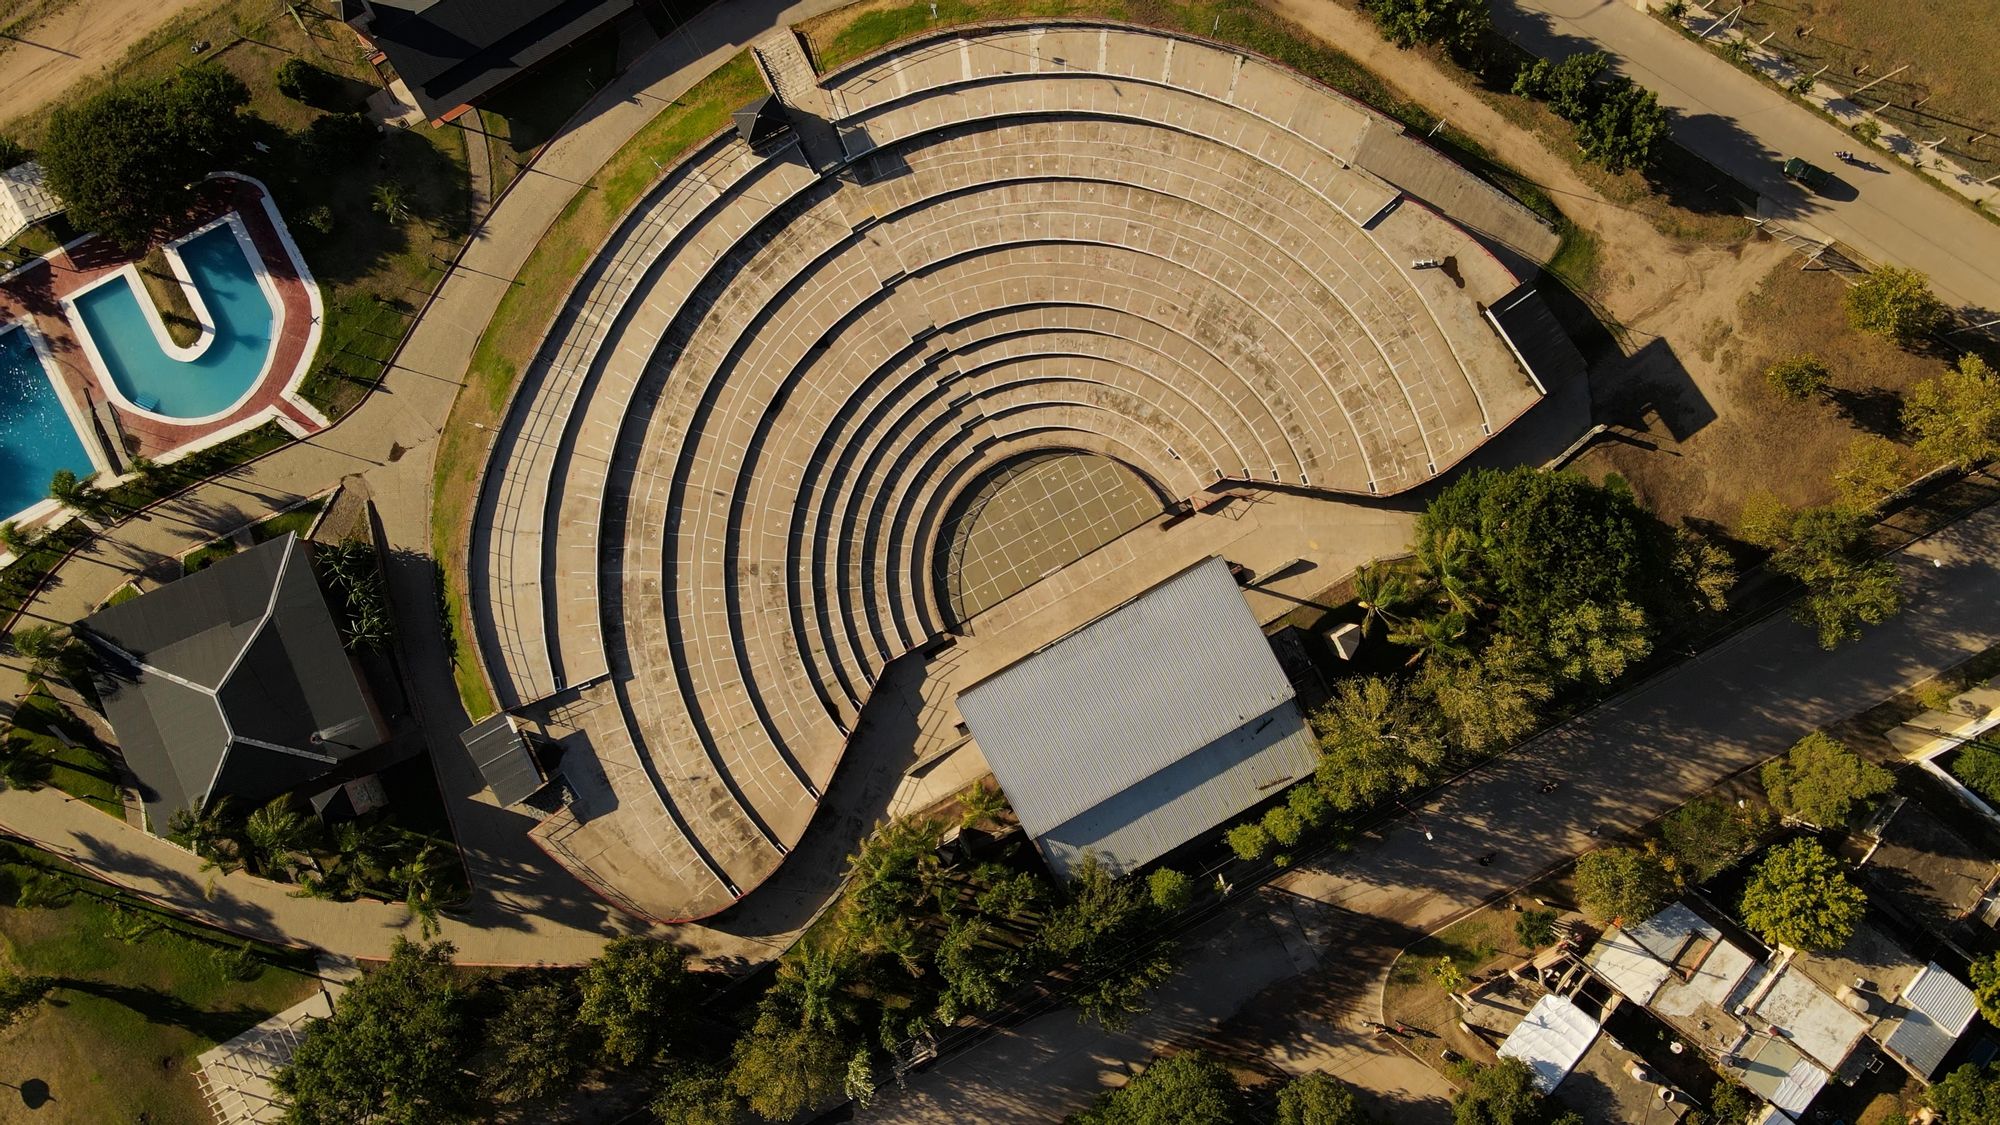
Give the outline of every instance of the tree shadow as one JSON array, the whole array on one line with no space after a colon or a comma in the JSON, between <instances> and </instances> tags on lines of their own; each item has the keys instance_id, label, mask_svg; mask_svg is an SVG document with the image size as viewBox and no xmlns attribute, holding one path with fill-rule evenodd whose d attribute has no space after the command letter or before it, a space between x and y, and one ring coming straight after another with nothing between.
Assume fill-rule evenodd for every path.
<instances>
[{"instance_id":1,"label":"tree shadow","mask_svg":"<svg viewBox=\"0 0 2000 1125\"><path fill-rule=\"evenodd\" d=\"M269 1013L256 1008L240 1005L212 1010L202 1008L179 997L154 988L122 985L82 978L63 977L56 980L59 989L112 1001L143 1017L149 1022L181 1028L214 1042L223 1042L260 1022ZM61 1000L50 1001L59 1005Z\"/></svg>"},{"instance_id":2,"label":"tree shadow","mask_svg":"<svg viewBox=\"0 0 2000 1125\"><path fill-rule=\"evenodd\" d=\"M1862 388L1829 388L1825 393L1841 417L1857 428L1869 434L1900 440L1903 430L1901 419L1903 400L1899 392L1880 386Z\"/></svg>"}]
</instances>

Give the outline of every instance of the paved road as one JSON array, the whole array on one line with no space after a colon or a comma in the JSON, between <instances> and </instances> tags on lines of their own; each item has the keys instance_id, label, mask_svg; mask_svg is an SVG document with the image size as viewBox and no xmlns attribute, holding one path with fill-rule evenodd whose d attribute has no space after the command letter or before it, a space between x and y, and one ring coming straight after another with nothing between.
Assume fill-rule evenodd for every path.
<instances>
[{"instance_id":1,"label":"paved road","mask_svg":"<svg viewBox=\"0 0 2000 1125\"><path fill-rule=\"evenodd\" d=\"M592 957L607 937L628 928L627 918L601 903L526 837L529 818L495 807L456 738L465 725L438 630L429 531L432 470L436 439L463 379L475 343L519 267L582 183L658 112L762 32L838 6L844 0L739 0L711 7L639 58L523 174L474 236L461 264L414 331L384 384L340 424L116 527L60 569L57 582L28 608L29 617L66 623L78 619L133 574L200 542L328 488L350 473L364 476L396 553L389 574L411 690L477 890L470 914L447 930L465 961L574 963ZM88 856L107 874L189 913L224 920L232 913L248 932L308 942L348 956L380 957L408 919L401 907L355 904L333 911L286 895L284 886L253 880L227 881L226 911L207 898L208 874L188 855L53 792L0 794L0 825ZM20 691L19 667L0 658L0 693ZM717 937L711 953L749 952Z\"/></svg>"},{"instance_id":2,"label":"paved road","mask_svg":"<svg viewBox=\"0 0 2000 1125\"><path fill-rule=\"evenodd\" d=\"M1872 261L1902 264L1927 273L1940 297L1967 310L2000 310L2000 226L1978 215L1964 202L1927 183L1886 154L1877 153L1873 171L1841 166L1831 155L1837 150L1866 148L1847 133L1683 37L1624 0L1498 0L1495 19L1502 30L1535 54L1558 58L1595 48L1612 54L1620 70L1659 95L1661 103L1676 113L1674 134L1685 145L1764 196L1770 216L1801 220L1850 246ZM1833 170L1843 184L1833 191L1811 195L1781 177L1778 165L1794 154Z\"/></svg>"},{"instance_id":3,"label":"paved road","mask_svg":"<svg viewBox=\"0 0 2000 1125\"><path fill-rule=\"evenodd\" d=\"M1530 744L1518 756L1451 787L1413 822L1433 831L1434 842L1405 822L1336 863L1303 868L1282 878L1230 922L1203 935L1192 965L1158 994L1159 1010L1125 1035L1109 1035L1079 1023L1070 1011L1045 1016L913 1080L907 1093L879 1104L865 1119L897 1122L1049 1120L1082 1105L1109 1075L1142 1063L1162 1045L1211 1042L1296 1072L1319 1067L1374 1089L1394 1121L1420 1121L1442 1112L1439 1087L1408 1077L1405 1061L1360 1031L1360 1021L1379 1018L1380 986L1397 950L1504 890L1526 882L1592 846L1594 826L1608 836L1636 828L1722 778L1783 749L1806 732L1844 718L2000 640L2000 509L1990 509L1902 552L1898 559L1911 607L1857 643L1827 654L1788 616L1775 617ZM1551 796L1537 793L1549 776L1563 781ZM1500 855L1490 868L1472 861L1490 850Z\"/></svg>"}]
</instances>

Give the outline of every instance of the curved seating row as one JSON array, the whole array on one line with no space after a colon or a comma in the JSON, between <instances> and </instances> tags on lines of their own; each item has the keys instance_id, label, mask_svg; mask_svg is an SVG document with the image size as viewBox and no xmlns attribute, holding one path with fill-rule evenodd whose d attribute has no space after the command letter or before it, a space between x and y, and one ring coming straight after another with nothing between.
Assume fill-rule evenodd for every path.
<instances>
[{"instance_id":1,"label":"curved seating row","mask_svg":"<svg viewBox=\"0 0 2000 1125\"><path fill-rule=\"evenodd\" d=\"M803 834L887 663L955 626L932 577L952 503L976 480L1026 453L1083 449L1128 463L1168 495L1187 495L1227 477L1350 492L1398 491L1453 463L1533 400L1533 389L1477 313L1513 281L1462 232L1341 161L1372 123L1367 111L1260 62L1134 29L1065 26L910 45L828 82L844 144L858 157L842 174L814 175L790 151L756 154L725 135L667 174L588 271L529 369L491 457L472 560L482 655L507 706L607 676L618 703L583 720L615 805L585 812L567 847L662 917L699 917L723 908L768 876ZM1415 248L1457 261L1452 277L1399 260Z\"/></svg>"}]
</instances>

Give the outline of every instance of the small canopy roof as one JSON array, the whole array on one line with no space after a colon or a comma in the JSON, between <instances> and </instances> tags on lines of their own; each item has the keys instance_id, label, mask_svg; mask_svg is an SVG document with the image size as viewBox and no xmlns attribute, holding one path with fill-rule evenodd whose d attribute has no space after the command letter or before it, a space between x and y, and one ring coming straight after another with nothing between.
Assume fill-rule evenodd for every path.
<instances>
[{"instance_id":1,"label":"small canopy roof","mask_svg":"<svg viewBox=\"0 0 2000 1125\"><path fill-rule=\"evenodd\" d=\"M782 103L773 95L766 95L737 110L732 116L739 138L753 148L759 148L771 141L786 134L792 127L789 115Z\"/></svg>"},{"instance_id":2,"label":"small canopy roof","mask_svg":"<svg viewBox=\"0 0 2000 1125\"><path fill-rule=\"evenodd\" d=\"M547 781L527 740L514 726L509 715L503 712L481 721L461 734L461 740L496 799L503 807L518 804L541 790Z\"/></svg>"}]
</instances>

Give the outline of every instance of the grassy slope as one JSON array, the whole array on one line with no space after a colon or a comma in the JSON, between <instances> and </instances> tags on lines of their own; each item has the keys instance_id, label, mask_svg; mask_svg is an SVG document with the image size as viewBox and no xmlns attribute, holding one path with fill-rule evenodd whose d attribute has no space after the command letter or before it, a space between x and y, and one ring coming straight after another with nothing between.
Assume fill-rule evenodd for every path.
<instances>
[{"instance_id":1,"label":"grassy slope","mask_svg":"<svg viewBox=\"0 0 2000 1125\"><path fill-rule=\"evenodd\" d=\"M110 779L113 771L88 728L63 712L62 706L48 694L37 692L23 701L16 712L10 737L21 739L30 750L50 756L54 763L48 783L115 817L124 818L124 806L115 784ZM57 731L68 738L57 737Z\"/></svg>"}]
</instances>

